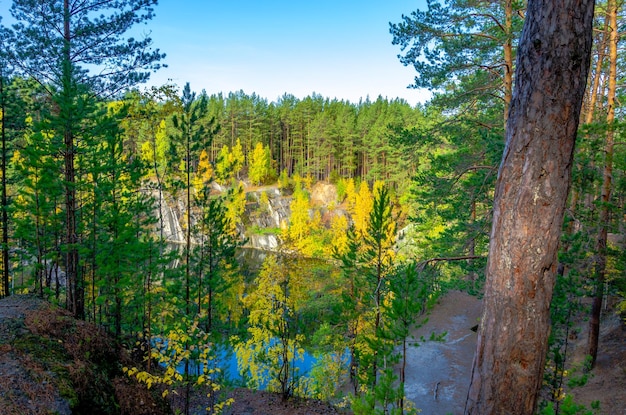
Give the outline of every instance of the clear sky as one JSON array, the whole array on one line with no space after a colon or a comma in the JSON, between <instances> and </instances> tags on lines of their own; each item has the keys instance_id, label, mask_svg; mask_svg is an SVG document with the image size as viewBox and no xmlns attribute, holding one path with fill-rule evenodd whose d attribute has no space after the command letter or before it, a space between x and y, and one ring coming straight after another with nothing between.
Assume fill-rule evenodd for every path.
<instances>
[{"instance_id":1,"label":"clear sky","mask_svg":"<svg viewBox=\"0 0 626 415\"><path fill-rule=\"evenodd\" d=\"M413 67L404 67L397 58L400 48L391 44L392 38L389 32L389 22L400 23L402 15L424 6L425 0L160 0L156 10L156 18L140 29L149 31L155 46L167 54L165 63L169 66L152 75L151 84L159 85L171 80L182 87L188 81L194 91L206 90L209 94L242 90L275 101L286 92L302 98L315 92L329 98L345 99L355 103L369 95L373 101L380 95L390 99L401 97L413 105L426 99L427 93L406 87L413 82L415 74ZM10 4L10 0L0 0L0 12L4 17Z\"/></svg>"}]
</instances>

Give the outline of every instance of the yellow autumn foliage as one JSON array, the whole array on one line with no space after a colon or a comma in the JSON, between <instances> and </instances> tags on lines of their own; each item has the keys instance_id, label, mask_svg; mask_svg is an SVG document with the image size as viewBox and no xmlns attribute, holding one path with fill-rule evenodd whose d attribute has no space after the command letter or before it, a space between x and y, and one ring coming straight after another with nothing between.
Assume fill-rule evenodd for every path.
<instances>
[{"instance_id":1,"label":"yellow autumn foliage","mask_svg":"<svg viewBox=\"0 0 626 415\"><path fill-rule=\"evenodd\" d=\"M355 233L360 237L365 237L368 233L369 217L373 207L373 197L368 185L364 180L360 184L358 193L355 196L355 200L353 209L351 213L353 218Z\"/></svg>"}]
</instances>

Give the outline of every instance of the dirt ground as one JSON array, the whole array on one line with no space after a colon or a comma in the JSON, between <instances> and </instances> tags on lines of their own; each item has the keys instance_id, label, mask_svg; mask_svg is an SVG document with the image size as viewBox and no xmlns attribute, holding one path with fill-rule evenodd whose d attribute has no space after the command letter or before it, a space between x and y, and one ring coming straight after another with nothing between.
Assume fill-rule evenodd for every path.
<instances>
[{"instance_id":1,"label":"dirt ground","mask_svg":"<svg viewBox=\"0 0 626 415\"><path fill-rule=\"evenodd\" d=\"M600 407L599 414L606 415L626 415L626 325L615 313L607 312L602 320L598 355L595 367L590 373L589 381L583 386L568 390L574 397L575 402L586 405L588 409L593 401L600 401ZM572 365L580 364L584 359L587 340L587 323L583 322L578 325L580 331L573 343L572 356Z\"/></svg>"},{"instance_id":2,"label":"dirt ground","mask_svg":"<svg viewBox=\"0 0 626 415\"><path fill-rule=\"evenodd\" d=\"M225 415L323 415L346 414L349 412L343 412L327 403L309 400L293 399L283 402L279 394L264 392L257 392L244 389L238 389L233 392L234 403L229 409L225 411Z\"/></svg>"},{"instance_id":3,"label":"dirt ground","mask_svg":"<svg viewBox=\"0 0 626 415\"><path fill-rule=\"evenodd\" d=\"M462 414L469 385L473 355L476 347L477 335L472 329L478 322L481 312L481 302L477 298L458 291L451 291L442 297L429 313L427 323L413 333L416 340L415 347L409 349L407 369L406 395L424 415ZM447 332L443 341L428 341L432 333L438 335ZM422 337L427 341L420 341Z\"/></svg>"}]
</instances>

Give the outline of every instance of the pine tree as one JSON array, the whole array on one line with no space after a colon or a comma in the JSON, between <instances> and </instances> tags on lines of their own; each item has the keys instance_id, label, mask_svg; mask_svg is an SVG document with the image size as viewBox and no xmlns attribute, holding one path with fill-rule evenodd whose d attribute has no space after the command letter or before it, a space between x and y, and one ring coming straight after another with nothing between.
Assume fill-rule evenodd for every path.
<instances>
[{"instance_id":1,"label":"pine tree","mask_svg":"<svg viewBox=\"0 0 626 415\"><path fill-rule=\"evenodd\" d=\"M421 317L426 313L428 303L434 296L431 282L427 277L423 267L413 263L408 263L395 268L389 278L390 293L385 300L383 307L384 320L383 327L383 336L389 339L396 345L401 347L398 379L399 383L397 407L403 415L406 408L405 396L407 352L411 330L424 324L427 318Z\"/></svg>"},{"instance_id":2,"label":"pine tree","mask_svg":"<svg viewBox=\"0 0 626 415\"><path fill-rule=\"evenodd\" d=\"M124 34L134 25L152 19L155 0L122 0L114 3L91 0L77 3L64 0L61 5L57 1L49 0L35 4L30 0L20 0L12 2L11 13L17 21L8 54L9 58L19 70L34 78L47 89L57 110L50 113L55 133L62 137L62 146L58 149L63 155L64 160L65 262L68 284L67 307L79 318L84 318L84 280L79 267L79 237L76 165L77 141L82 133L81 124L90 117L88 102L95 96L106 96L146 80L151 70L158 69L158 62L163 56L159 52L150 50L151 39L125 38ZM92 75L87 68L91 65L101 66L103 70Z\"/></svg>"},{"instance_id":3,"label":"pine tree","mask_svg":"<svg viewBox=\"0 0 626 415\"><path fill-rule=\"evenodd\" d=\"M342 254L335 249L335 256L340 259L344 276L346 280L344 298L346 313L351 354L351 377L354 383L355 394L359 394L362 390L374 391L379 376L382 362L385 370L385 359L390 356L392 343L383 334L383 303L389 292L389 280L393 273L395 257L394 249L396 228L396 222L393 214L389 190L385 187L379 187L374 196L371 209L366 222L366 228L363 234L357 233L354 225L349 229L347 247Z\"/></svg>"},{"instance_id":4,"label":"pine tree","mask_svg":"<svg viewBox=\"0 0 626 415\"><path fill-rule=\"evenodd\" d=\"M196 226L199 242L193 253L195 276L197 280L198 310L199 315L206 316L205 332L211 333L214 328L218 313L226 308L222 295L236 284L244 284L239 280L238 267L235 259L236 249L243 243L239 237L231 232L232 226L226 214L226 208L221 197L208 199L202 206L201 219Z\"/></svg>"},{"instance_id":5,"label":"pine tree","mask_svg":"<svg viewBox=\"0 0 626 415\"><path fill-rule=\"evenodd\" d=\"M0 280L0 298L10 294L10 242L12 238L11 234L14 227L11 223L10 214L10 209L12 202L11 195L12 185L14 180L10 163L17 138L26 130L27 111L32 110L33 103L27 103L25 98L19 92L20 81L16 78L4 52L6 45L0 45L0 152L0 172L1 182L0 201L2 245L0 266L2 273ZM4 30L0 25L0 37L5 37Z\"/></svg>"},{"instance_id":6,"label":"pine tree","mask_svg":"<svg viewBox=\"0 0 626 415\"><path fill-rule=\"evenodd\" d=\"M33 133L29 128L25 133L27 146L13 154L12 163L18 175L18 194L14 201L15 209L12 219L15 225L15 237L22 247L20 263L25 264L33 258L35 262L33 274L35 290L41 296L54 285L55 299L59 300L61 285L59 268L62 264L61 240L62 218L59 212L62 196L62 183L58 173L60 169L60 160L49 155L55 153L52 149L55 145L52 134L45 133L45 128Z\"/></svg>"},{"instance_id":7,"label":"pine tree","mask_svg":"<svg viewBox=\"0 0 626 415\"><path fill-rule=\"evenodd\" d=\"M377 349L383 349L385 341L380 339L380 333L382 326L382 306L388 279L393 269L395 254L393 248L397 226L392 214L392 207L388 189L384 186L375 194L371 211L368 219L366 233L362 236L364 240L364 249L362 259L367 269L368 289L373 299L373 313L374 319L372 344L373 354L371 362L371 376L368 381L375 387L378 374L379 357Z\"/></svg>"},{"instance_id":8,"label":"pine tree","mask_svg":"<svg viewBox=\"0 0 626 415\"><path fill-rule=\"evenodd\" d=\"M428 257L486 256L496 174L504 146L504 130L508 117L508 107L512 97L512 76L514 69L516 42L522 26L525 3L509 0L494 2L470 2L462 0L428 2L426 10L417 10L402 18L402 22L390 26L393 42L402 48L401 62L417 69L414 86L428 88L435 93L428 108L432 115L428 123L421 123L404 134L404 143L429 146L420 156L413 188L415 197L416 221L425 227L442 226L441 230L425 248ZM462 273L476 280L484 268L484 260L455 261L456 273ZM446 111L454 112L454 117L444 116Z\"/></svg>"},{"instance_id":9,"label":"pine tree","mask_svg":"<svg viewBox=\"0 0 626 415\"><path fill-rule=\"evenodd\" d=\"M563 1L556 9L553 2L538 0L529 3L520 45L516 73L516 89L507 126L507 144L499 171L495 197L483 312L465 414L503 413L532 414L536 411L537 397L542 381L549 329L549 308L556 276L557 252L569 186L574 147L589 67L592 42L593 1ZM556 96L550 91L560 91Z\"/></svg>"},{"instance_id":10,"label":"pine tree","mask_svg":"<svg viewBox=\"0 0 626 415\"><path fill-rule=\"evenodd\" d=\"M207 100L204 94L196 100L196 94L191 92L189 82L184 87L180 103L180 114L175 114L173 118L173 125L176 130L176 134L173 141L181 144L183 156L181 161L183 178L182 183L185 194L186 217L185 236L185 249L184 253L185 263L185 289L185 308L187 317L191 318L192 297L191 292L191 279L192 231L193 227L192 214L194 202L192 195L193 185L192 176L198 151L202 146L206 147L210 143L212 131L204 124L203 118L207 117ZM214 123L214 118L209 121L211 127Z\"/></svg>"},{"instance_id":11,"label":"pine tree","mask_svg":"<svg viewBox=\"0 0 626 415\"><path fill-rule=\"evenodd\" d=\"M594 366L597 358L600 327L600 320L606 280L608 248L607 244L608 232L611 222L611 200L613 189L613 162L615 154L615 113L617 86L617 79L618 43L619 39L618 28L618 16L619 8L617 0L608 0L607 5L607 18L609 22L609 63L606 124L607 124L602 177L603 177L600 199L601 204L596 248L597 252L597 258L594 269L594 293L591 314L589 324L588 347L588 353L591 357L591 366Z\"/></svg>"}]
</instances>

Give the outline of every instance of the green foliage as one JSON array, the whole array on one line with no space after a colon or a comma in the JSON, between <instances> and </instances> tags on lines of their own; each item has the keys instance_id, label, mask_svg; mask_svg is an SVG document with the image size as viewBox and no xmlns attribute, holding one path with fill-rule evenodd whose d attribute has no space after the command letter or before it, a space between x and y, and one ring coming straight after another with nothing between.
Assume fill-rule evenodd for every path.
<instances>
[{"instance_id":1,"label":"green foliage","mask_svg":"<svg viewBox=\"0 0 626 415\"><path fill-rule=\"evenodd\" d=\"M249 232L253 234L260 235L280 235L282 231L280 228L270 228L264 227L254 226L248 229Z\"/></svg>"},{"instance_id":2,"label":"green foliage","mask_svg":"<svg viewBox=\"0 0 626 415\"><path fill-rule=\"evenodd\" d=\"M238 304L237 297L243 283L239 271L239 267L235 259L236 249L242 245L242 240L236 235L232 233L232 225L227 215L227 210L221 197L211 198L202 206L201 217L193 232L198 236L199 243L194 246L192 254L192 270L194 274L194 292L196 293L198 314L206 318L206 331L211 332L217 322L224 324L230 319L232 323L237 321L242 312Z\"/></svg>"},{"instance_id":3,"label":"green foliage","mask_svg":"<svg viewBox=\"0 0 626 415\"><path fill-rule=\"evenodd\" d=\"M347 182L345 179L341 178L342 179L337 180L336 184L337 196L338 200L340 203L344 201L347 195Z\"/></svg>"},{"instance_id":4,"label":"green foliage","mask_svg":"<svg viewBox=\"0 0 626 415\"><path fill-rule=\"evenodd\" d=\"M141 147L141 154L143 159L148 163L159 167L160 168L164 168L167 162L167 150L170 146L169 137L166 132L166 124L165 120L161 120L154 134L154 140L146 140Z\"/></svg>"},{"instance_id":5,"label":"green foliage","mask_svg":"<svg viewBox=\"0 0 626 415\"><path fill-rule=\"evenodd\" d=\"M324 401L330 401L337 397L338 391L347 379L347 370L348 364L347 357L338 350L333 352L325 352L316 357L316 362L312 368L309 378L310 380L309 389L306 396Z\"/></svg>"},{"instance_id":6,"label":"green foliage","mask_svg":"<svg viewBox=\"0 0 626 415\"><path fill-rule=\"evenodd\" d=\"M503 46L509 45L512 60L523 22L522 11L526 4L521 1L514 1L506 4L512 8L508 10L503 3L496 4L474 3L460 0L442 1L433 0L428 2L426 10L416 10L402 17L402 23L391 24L390 31L393 36L393 44L399 45L404 53L399 60L405 65L414 67L417 73L414 82L414 87L423 87L439 92L434 100L446 102L457 96L467 100L475 99L485 106L501 108L501 104L497 102L505 94L503 82L504 75L513 73L513 67L506 67L506 55L503 51Z\"/></svg>"},{"instance_id":7,"label":"green foliage","mask_svg":"<svg viewBox=\"0 0 626 415\"><path fill-rule=\"evenodd\" d=\"M270 255L265 260L262 268L255 282L256 288L243 301L249 311L248 339L244 341L237 338L232 339L234 348L242 375L248 380L248 386L254 388L266 386L268 390L280 392L284 399L290 396L303 394L299 370L296 365L296 361L302 361L304 353L303 345L305 339L298 326L298 316L306 295L303 277L301 273L289 267L288 259Z\"/></svg>"},{"instance_id":8,"label":"green foliage","mask_svg":"<svg viewBox=\"0 0 626 415\"><path fill-rule=\"evenodd\" d=\"M48 96L50 105L42 111L40 131L51 136L50 145L44 155L62 162L62 186L65 202L61 206L66 215L62 226L64 238L56 244L64 252L67 281L66 304L81 319L85 316L85 277L82 273L78 243L86 226L79 214L78 196L83 189L87 173L76 167L85 149L93 144L100 130L97 97L111 96L122 89L131 87L148 79L150 72L159 68L159 61L164 55L150 49L151 39L138 40L125 35L135 24L150 20L153 16L151 3L137 0L122 0L113 4L90 0L79 3L42 2L34 14L31 1L14 1L10 12L16 21L11 30L3 30L3 42L7 40L6 56L26 75L34 77ZM95 74L89 72L89 66L102 68Z\"/></svg>"},{"instance_id":9,"label":"green foliage","mask_svg":"<svg viewBox=\"0 0 626 415\"><path fill-rule=\"evenodd\" d=\"M429 1L425 10L417 10L390 27L394 42L402 48L401 62L416 68L415 86L431 88L435 93L428 109L427 121L411 129L404 129L397 138L403 143L415 145L414 152L418 162L411 191L411 217L415 225L414 240L417 255L423 258L473 256L478 257L470 261L457 261L441 264L441 271L444 276L467 275L472 284L480 287L485 261L488 246L493 190L504 144L504 132L511 96L515 46L523 20L519 12L525 7L524 2L509 2L489 4L451 0L446 2Z\"/></svg>"},{"instance_id":10,"label":"green foliage","mask_svg":"<svg viewBox=\"0 0 626 415\"><path fill-rule=\"evenodd\" d=\"M162 385L162 396L165 397L171 393L179 393L190 386L201 387L206 391L211 405L206 408L207 414L221 414L225 408L233 403L232 397L221 401L220 396L221 385L217 381L220 370L215 364L215 359L208 334L200 329L197 319L176 329L169 331L165 336L155 336L150 339L152 345L149 357L159 363L164 370L155 374L135 368L124 367L123 370L125 374L150 388L156 385ZM188 392L185 396L185 409L188 414L189 398ZM185 374L178 373L179 367L185 367ZM193 377L189 375L191 367L195 368Z\"/></svg>"},{"instance_id":11,"label":"green foliage","mask_svg":"<svg viewBox=\"0 0 626 415\"><path fill-rule=\"evenodd\" d=\"M174 85L125 93L122 102L105 98L146 79L163 55L151 50L149 40L125 40L123 34L134 24L151 18L150 2L123 0L116 10L91 0L80 3L118 29L103 41L100 30L90 13L71 21L72 41L69 46L48 22L64 21L48 1L40 9L53 19L35 21L28 1L16 1L17 27L1 31L0 65L13 60L22 64L10 69L11 100L1 119L12 140L9 165L10 245L16 256L13 281L17 290L32 290L59 303L71 302L72 293L55 281L56 271L64 271L68 252L78 251L78 289L85 289L87 316L120 336L169 332L185 313L214 338L243 330L237 351L252 386L266 384L283 393L331 399L350 368L355 394L355 413L409 410L403 398L401 373L391 371L391 362L404 360L397 353L443 284L479 291L488 245L494 182L502 150L507 91L503 45L515 44L524 3L514 1L509 23L503 3L429 2L427 11L417 11L390 28L395 42L404 48L402 62L418 69L415 85L434 89L433 102L413 109L402 100L370 99L354 104L313 95L300 100L287 94L274 103L242 92L196 96L187 83L180 98ZM584 292L595 248L602 142L607 127L598 123L583 131L573 169L575 191L560 261L570 270L558 280L551 311L554 324L550 339L545 381L557 408L566 406L562 387L584 384L588 375L567 372L568 338ZM293 194L291 224L284 234L287 248L307 257L327 258L332 251L341 261L342 275L314 264L281 257L268 260L253 284L243 280L234 259L245 224L246 194L243 179L259 186L277 179L280 187ZM176 202L186 197L182 219L189 242L185 252L170 251L155 229L155 197L162 204L164 192ZM336 182L339 202L351 215L334 214L329 221L325 212L310 206L308 193L316 180ZM621 233L626 185L624 146L616 146L611 233ZM616 246L608 252L609 288L623 297L624 250ZM320 356L308 379L294 368L306 345ZM397 265L402 258L466 257L465 261ZM75 200L76 241L68 239L67 195ZM404 249L399 253L396 233L407 213L411 220ZM78 66L84 63L118 69L97 78ZM18 77L43 71L39 86ZM63 174L70 160L77 169L73 179ZM249 232L278 234L279 229L248 228ZM138 56L143 70L128 66ZM261 206L269 206L267 194L262 193ZM185 299L188 310L183 309L174 299ZM408 207L400 213L398 200Z\"/></svg>"},{"instance_id":12,"label":"green foliage","mask_svg":"<svg viewBox=\"0 0 626 415\"><path fill-rule=\"evenodd\" d=\"M559 409L555 409L554 404L551 402L546 405L540 412L540 415L555 415L559 414L566 415L592 415L597 414L599 409L599 404L597 400L592 403L592 409L587 409L584 405L576 403L572 395L566 395L563 399Z\"/></svg>"},{"instance_id":13,"label":"green foliage","mask_svg":"<svg viewBox=\"0 0 626 415\"><path fill-rule=\"evenodd\" d=\"M10 14L19 22L13 28L11 49L7 51L10 59L16 62L30 75L36 74L43 85L50 81L57 87L66 88L59 69L65 64L71 65L75 83L86 85L96 93L109 94L131 87L148 79L151 71L161 68L159 62L165 56L157 50L151 50L151 38L138 39L124 35L134 26L149 21L154 15L151 2L136 0L122 0L113 5L92 0L77 4L69 2L67 10L48 0L42 3L38 13L33 13L32 4L26 0L13 1ZM68 36L60 29L67 11L69 30ZM77 65L92 66L101 66L104 71L88 72L86 68ZM69 62L62 62L69 58Z\"/></svg>"},{"instance_id":14,"label":"green foliage","mask_svg":"<svg viewBox=\"0 0 626 415\"><path fill-rule=\"evenodd\" d=\"M144 320L142 316L122 310L128 308L135 310L141 309L145 293L129 295L125 288L129 286L143 287L143 276L137 273L137 264L142 264L147 258L149 239L147 229L155 223L155 219L151 216L154 201L148 194L135 192L145 174L146 165L138 158L130 159L123 146L123 137L116 129L107 131L99 146L94 146L87 165L92 173L94 181L90 201L86 206L93 220L92 227L85 230L91 242L89 248L83 251L83 256L94 259L90 262L91 290L98 290L99 294L110 301L109 315L113 316L113 325L116 336L121 336L123 324L127 330L137 329L136 323ZM124 112L110 111L110 121L115 127L115 118L125 116ZM96 304L87 303L92 309L94 320Z\"/></svg>"},{"instance_id":15,"label":"green foliage","mask_svg":"<svg viewBox=\"0 0 626 415\"><path fill-rule=\"evenodd\" d=\"M216 176L219 182L223 184L227 183L231 180L238 177L241 169L244 163L244 157L241 143L239 139L237 139L236 144L230 148L228 146L224 145L220 151L218 157L215 170L216 170Z\"/></svg>"},{"instance_id":16,"label":"green foliage","mask_svg":"<svg viewBox=\"0 0 626 415\"><path fill-rule=\"evenodd\" d=\"M279 188L283 189L287 189L289 187L290 183L289 176L286 170L281 170L278 180L278 182Z\"/></svg>"},{"instance_id":17,"label":"green foliage","mask_svg":"<svg viewBox=\"0 0 626 415\"><path fill-rule=\"evenodd\" d=\"M246 202L246 193L242 182L238 182L236 185L228 190L225 201L226 211L225 215L230 224L230 232L234 235L238 235L239 231L236 225L242 222L243 214L245 210Z\"/></svg>"},{"instance_id":18,"label":"green foliage","mask_svg":"<svg viewBox=\"0 0 626 415\"><path fill-rule=\"evenodd\" d=\"M343 252L335 248L335 255L341 261L344 281L344 318L347 322L351 377L354 387L352 407L355 413L372 414L389 412L396 413L414 413L404 398L404 372L407 342L411 328L416 325L419 314L424 312L429 300L433 294L433 283L422 276L415 264L396 268L394 247L397 223L393 214L389 190L384 186L376 185L374 192L374 199L362 236L358 236L354 229L349 230L347 243ZM400 354L395 351L395 345L402 345ZM394 373L394 367L400 367L399 374ZM401 360L401 365L395 365Z\"/></svg>"},{"instance_id":19,"label":"green foliage","mask_svg":"<svg viewBox=\"0 0 626 415\"><path fill-rule=\"evenodd\" d=\"M414 407L409 405L405 408L396 406L396 403L404 399L404 384L398 385L398 379L391 368L387 368L382 373L378 382L372 391L353 398L351 404L351 409L355 415L416 415L420 412Z\"/></svg>"}]
</instances>

